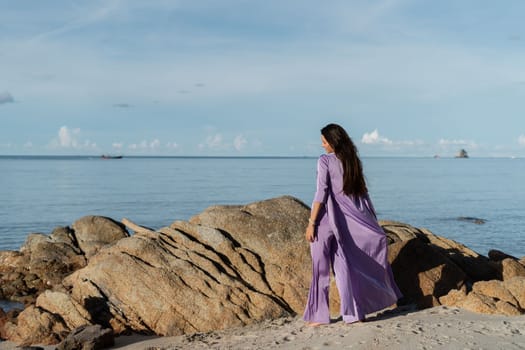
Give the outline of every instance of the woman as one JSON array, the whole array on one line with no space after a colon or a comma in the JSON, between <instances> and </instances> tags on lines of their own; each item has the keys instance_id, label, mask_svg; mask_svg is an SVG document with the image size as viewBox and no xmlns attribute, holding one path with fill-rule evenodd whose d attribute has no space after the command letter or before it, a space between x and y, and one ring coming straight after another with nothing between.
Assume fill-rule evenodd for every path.
<instances>
[{"instance_id":1,"label":"woman","mask_svg":"<svg viewBox=\"0 0 525 350\"><path fill-rule=\"evenodd\" d=\"M350 323L364 320L366 314L380 310L393 304L401 297L401 293L395 283L390 265L387 260L387 242L385 234L378 222L366 185L356 147L344 129L336 124L329 124L321 130L322 145L327 154L321 155L318 161L317 176L317 187L305 236L310 243L311 249L313 275L304 317L312 326L330 323L329 302L330 267L332 266L341 301L341 314L344 322Z\"/></svg>"}]
</instances>

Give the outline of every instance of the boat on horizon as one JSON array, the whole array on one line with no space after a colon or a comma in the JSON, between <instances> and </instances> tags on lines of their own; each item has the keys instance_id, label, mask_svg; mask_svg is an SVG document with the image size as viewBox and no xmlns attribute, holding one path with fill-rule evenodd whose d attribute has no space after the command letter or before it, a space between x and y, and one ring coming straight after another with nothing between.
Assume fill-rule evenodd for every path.
<instances>
[{"instance_id":1,"label":"boat on horizon","mask_svg":"<svg viewBox=\"0 0 525 350\"><path fill-rule=\"evenodd\" d=\"M121 159L124 157L121 155L110 155L105 154L101 155L101 158L104 159Z\"/></svg>"}]
</instances>

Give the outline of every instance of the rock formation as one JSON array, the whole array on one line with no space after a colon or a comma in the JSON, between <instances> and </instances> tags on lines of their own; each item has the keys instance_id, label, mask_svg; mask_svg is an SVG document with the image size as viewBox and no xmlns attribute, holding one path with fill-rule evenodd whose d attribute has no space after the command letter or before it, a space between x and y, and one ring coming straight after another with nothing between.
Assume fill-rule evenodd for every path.
<instances>
[{"instance_id":1,"label":"rock formation","mask_svg":"<svg viewBox=\"0 0 525 350\"><path fill-rule=\"evenodd\" d=\"M44 328L36 321L32 327L24 322L23 331L19 325L8 322L4 327L8 339L23 343L28 333L35 334L42 328L53 335L44 341L62 338L64 329L71 330L86 324L97 324L111 328L117 333L132 330L144 333L168 335L206 331L247 324L256 321L302 311L310 277L310 262L308 248L303 236L308 216L308 207L292 197L282 197L243 206L223 206L211 207L188 222L176 221L169 227L154 231L134 226L136 233L100 250L90 258L87 266L67 276L59 287L40 294L35 305L21 312L17 320L42 318L46 323Z\"/></svg>"},{"instance_id":2,"label":"rock formation","mask_svg":"<svg viewBox=\"0 0 525 350\"><path fill-rule=\"evenodd\" d=\"M310 282L311 264L308 243L303 239L310 209L296 198L286 196L241 206L214 206L186 221L178 221L156 231L139 226L127 220L122 222L136 233L130 237L120 223L89 217L47 237L42 235L30 236L21 252L4 252L0 254L2 270L0 274L1 281L16 281L4 291L16 290L19 279L6 278L13 271L20 271L20 262L42 261L40 249L55 250L51 257L61 254L66 258L52 263L44 259L48 270L59 271L62 275L35 274L40 281L50 281L52 287L39 289L36 301L14 317L5 317L0 332L1 336L19 343L57 343L73 330L90 325L99 325L105 329L110 328L117 334L129 331L162 335L202 332L243 325L269 318L302 313ZM522 313L525 305L525 267L516 259L500 254L501 260L496 261L480 255L459 243L433 234L427 230L392 221L381 221L389 241L389 259L397 282L404 295L404 302L417 304L420 308L443 304L464 307L474 311L513 314ZM333 292L331 304L337 310L337 297ZM85 223L97 226L99 230L84 227Z\"/></svg>"},{"instance_id":3,"label":"rock formation","mask_svg":"<svg viewBox=\"0 0 525 350\"><path fill-rule=\"evenodd\" d=\"M64 277L86 265L89 258L97 251L108 244L113 243L129 235L124 225L109 218L96 216L87 216L78 220L72 225L73 229L66 227L57 227L49 236L39 233L30 234L19 251L6 251L0 252L0 298L18 301L28 304L34 303L36 296L45 290L61 284Z\"/></svg>"}]
</instances>

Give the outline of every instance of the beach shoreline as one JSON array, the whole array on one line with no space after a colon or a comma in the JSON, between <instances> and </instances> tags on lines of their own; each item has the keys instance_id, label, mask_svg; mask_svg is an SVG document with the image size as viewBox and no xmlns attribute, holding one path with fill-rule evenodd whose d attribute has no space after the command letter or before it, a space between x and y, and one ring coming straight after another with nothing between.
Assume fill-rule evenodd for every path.
<instances>
[{"instance_id":1,"label":"beach shoreline","mask_svg":"<svg viewBox=\"0 0 525 350\"><path fill-rule=\"evenodd\" d=\"M307 350L324 349L328 350L343 349L454 349L522 349L525 342L525 332L520 331L525 327L525 316L482 315L455 308L442 306L421 310L408 306L369 315L367 321L348 324L341 321L318 327L308 327L300 316L275 319L244 327L227 330L173 337L146 339L135 338L133 343L126 344L126 337L117 338L115 349L135 350L152 348L169 350L182 349L278 349Z\"/></svg>"}]
</instances>

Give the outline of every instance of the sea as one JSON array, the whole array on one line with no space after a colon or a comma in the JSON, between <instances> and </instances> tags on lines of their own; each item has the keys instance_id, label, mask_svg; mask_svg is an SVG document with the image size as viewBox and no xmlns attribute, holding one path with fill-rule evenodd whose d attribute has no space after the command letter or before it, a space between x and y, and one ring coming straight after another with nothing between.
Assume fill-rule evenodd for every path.
<instances>
[{"instance_id":1,"label":"sea","mask_svg":"<svg viewBox=\"0 0 525 350\"><path fill-rule=\"evenodd\" d=\"M291 195L310 205L315 191L317 158L313 157L125 157L121 159L102 159L97 156L0 156L0 250L18 250L29 233L51 233L56 226L67 226L85 215L103 215L119 220L126 217L138 224L156 229L168 225L175 220L187 220L212 205L229 204L245 204L284 195ZM444 158L417 158L363 157L362 161L371 197L380 219L394 220L429 229L434 233L461 242L484 256L491 249L497 249L518 257L525 256L525 158L472 158L466 159ZM476 223L475 218L483 220L483 224Z\"/></svg>"}]
</instances>

